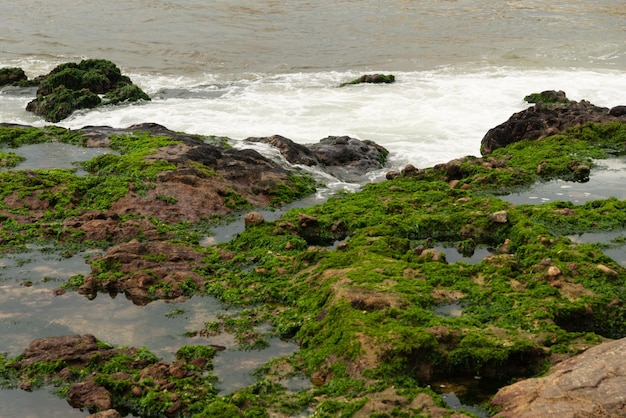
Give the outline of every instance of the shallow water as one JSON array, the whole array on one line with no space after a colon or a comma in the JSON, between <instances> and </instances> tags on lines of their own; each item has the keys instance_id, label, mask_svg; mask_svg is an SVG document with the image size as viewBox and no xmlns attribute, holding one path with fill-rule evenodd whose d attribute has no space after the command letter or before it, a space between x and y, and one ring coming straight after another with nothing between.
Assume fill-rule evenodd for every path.
<instances>
[{"instance_id":1,"label":"shallow water","mask_svg":"<svg viewBox=\"0 0 626 418\"><path fill-rule=\"evenodd\" d=\"M103 154L117 153L108 148L90 148L68 144L60 143L43 143L26 145L17 148L0 148L0 151L7 152L12 152L27 159L9 170L26 170L64 168L75 168L78 175L86 175L86 172L80 168L80 163L91 159Z\"/></svg>"},{"instance_id":2,"label":"shallow water","mask_svg":"<svg viewBox=\"0 0 626 418\"><path fill-rule=\"evenodd\" d=\"M574 243L596 243L608 245L608 248L604 248L602 253L611 258L622 266L626 268L626 229L624 230L596 232L592 232L568 236Z\"/></svg>"},{"instance_id":3,"label":"shallow water","mask_svg":"<svg viewBox=\"0 0 626 418\"><path fill-rule=\"evenodd\" d=\"M615 197L620 200L626 199L626 188L624 184L626 177L626 156L595 161L588 182L574 182L559 180L553 180L546 182L538 182L526 189L499 197L502 199L517 205L522 204L539 204L554 201L568 201L578 205L589 201L606 199L610 197Z\"/></svg>"},{"instance_id":4,"label":"shallow water","mask_svg":"<svg viewBox=\"0 0 626 418\"><path fill-rule=\"evenodd\" d=\"M184 302L155 301L143 306L137 306L121 295L113 298L106 294L99 294L93 301L72 291L56 297L53 291L73 275L90 273L90 268L85 259L97 251L66 258L36 247L27 252L10 254L0 259L0 335L12 337L0 339L0 351L11 357L17 356L34 339L48 336L82 334L89 333L106 342L118 346L145 347L162 359L172 361L177 350L184 345L202 345L211 344L223 346L227 349L218 352L213 361L214 367L213 372L219 379L217 385L222 393L228 393L256 382L252 372L273 358L291 355L299 349L295 343L267 336L269 347L262 350L240 351L233 335L225 333L209 337L190 337L185 334L204 329L206 322L218 320L219 315L236 315L237 310L228 308L212 297L194 297ZM9 411L20 410L20 416L42 416L39 411L43 403L58 411L64 402L47 395L41 390L31 394L20 391L0 391L0 406L3 399L16 399L16 405L11 401L5 416L16 416ZM261 326L255 331L269 336L271 330L268 326ZM69 413L65 416L82 416Z\"/></svg>"}]
</instances>

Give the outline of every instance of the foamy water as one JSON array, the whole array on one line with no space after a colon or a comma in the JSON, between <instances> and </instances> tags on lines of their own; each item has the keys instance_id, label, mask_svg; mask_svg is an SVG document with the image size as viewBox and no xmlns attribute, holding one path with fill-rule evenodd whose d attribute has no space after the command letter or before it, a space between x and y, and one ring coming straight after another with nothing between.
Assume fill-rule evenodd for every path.
<instances>
[{"instance_id":1,"label":"foamy water","mask_svg":"<svg viewBox=\"0 0 626 418\"><path fill-rule=\"evenodd\" d=\"M454 68L444 69L416 72L395 72L397 82L390 85L356 85L339 88L339 84L357 77L360 73L338 72L280 74L253 74L239 79L207 75L204 79L188 78L153 77L141 74L131 74L131 78L153 98L152 102L81 111L61 122L60 126L75 129L88 125L105 125L122 128L141 122L157 122L173 130L208 135L228 136L236 141L252 136L282 135L300 143L314 143L329 135L348 135L377 142L391 150L389 168L400 168L409 162L422 168L466 155L479 155L480 140L489 129L503 122L514 113L530 106L522 100L528 94L548 89L565 90L571 100L586 99L599 106L611 107L626 103L626 73L613 70L570 70L554 69L522 71L518 69L494 68L462 72ZM25 111L24 107L31 97L9 91L0 96L0 121L41 126L46 124L42 119Z\"/></svg>"}]
</instances>

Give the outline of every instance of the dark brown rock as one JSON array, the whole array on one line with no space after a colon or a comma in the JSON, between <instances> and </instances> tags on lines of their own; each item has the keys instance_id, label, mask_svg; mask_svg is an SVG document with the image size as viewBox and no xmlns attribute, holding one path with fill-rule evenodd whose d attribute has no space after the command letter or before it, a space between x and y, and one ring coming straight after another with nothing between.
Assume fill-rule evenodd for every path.
<instances>
[{"instance_id":1,"label":"dark brown rock","mask_svg":"<svg viewBox=\"0 0 626 418\"><path fill-rule=\"evenodd\" d=\"M101 410L109 410L112 406L111 394L104 388L97 385L92 379L72 385L68 390L67 400L70 405L75 408L85 408L96 411Z\"/></svg>"},{"instance_id":2,"label":"dark brown rock","mask_svg":"<svg viewBox=\"0 0 626 418\"><path fill-rule=\"evenodd\" d=\"M579 102L567 100L562 92L554 92L556 103L547 104L540 102L526 110L514 114L505 122L489 130L482 140L480 150L483 155L489 154L494 150L522 140L536 140L560 133L570 128L592 122L597 123L604 123L618 121L626 121L626 111L620 107L610 109L596 106L583 99ZM548 96L550 91L541 93Z\"/></svg>"}]
</instances>

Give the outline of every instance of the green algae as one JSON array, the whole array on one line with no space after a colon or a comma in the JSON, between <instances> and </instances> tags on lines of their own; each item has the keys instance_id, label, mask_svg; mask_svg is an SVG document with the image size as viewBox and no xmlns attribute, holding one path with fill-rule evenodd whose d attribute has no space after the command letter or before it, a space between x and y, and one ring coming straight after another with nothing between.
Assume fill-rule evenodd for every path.
<instances>
[{"instance_id":1,"label":"green algae","mask_svg":"<svg viewBox=\"0 0 626 418\"><path fill-rule=\"evenodd\" d=\"M226 331L235 334L244 348L262 348L264 339L254 328L268 320L276 334L299 342L300 351L286 359L290 372L308 375L316 386L293 395L275 380L283 375L268 367L258 372L259 382L228 396L207 395L205 404L191 402L188 411L196 416L216 416L226 410L229 416L269 416L271 410L294 414L313 408L318 416L349 416L367 405L369 397L393 385L409 399L435 379L480 378L503 382L544 373L551 363L609 338L626 337L625 269L603 254L601 245L573 243L566 235L591 231L625 230L626 224L624 201L612 198L577 205L567 202L514 206L498 198L498 194L553 178L574 179L581 164L594 170L594 160L623 152L626 141L624 124L587 125L536 142L523 141L495 151L490 157L472 158L415 173L406 173L386 182L366 185L360 192L339 195L318 206L288 211L280 220L248 227L230 242L206 248L202 266L194 270L206 278L205 292L228 304L246 308L242 312L205 324L205 334ZM442 243L455 243L467 252L479 244L493 248L493 254L479 262L448 264L430 250ZM148 417L166 410L172 399L151 391L134 410ZM437 317L433 308L448 301L461 304L463 313L457 317ZM151 177L150 167L128 173L112 159L110 175ZM163 229L177 228L179 240L198 239L191 224L163 225ZM91 267L105 279L119 274L120 265L95 263ZM142 145L139 138L136 149L120 150L123 156L152 152L157 145ZM24 193L33 193L46 178L23 178ZM123 394L129 389L127 383L114 383L103 373L102 383ZM423 411L404 408L378 415L419 416ZM180 356L188 360L197 355L195 347ZM505 220L498 220L492 214L505 212ZM182 394L191 389L177 385Z\"/></svg>"},{"instance_id":2,"label":"green algae","mask_svg":"<svg viewBox=\"0 0 626 418\"><path fill-rule=\"evenodd\" d=\"M77 63L64 63L54 68L48 75L41 77L38 86L36 98L27 105L26 109L44 117L47 122L58 122L68 117L76 110L96 107L105 104L114 104L142 100L150 101L150 97L137 86L133 84L127 76L121 74L120 69L112 62L100 59L88 59ZM104 94L104 101L99 97Z\"/></svg>"}]
</instances>

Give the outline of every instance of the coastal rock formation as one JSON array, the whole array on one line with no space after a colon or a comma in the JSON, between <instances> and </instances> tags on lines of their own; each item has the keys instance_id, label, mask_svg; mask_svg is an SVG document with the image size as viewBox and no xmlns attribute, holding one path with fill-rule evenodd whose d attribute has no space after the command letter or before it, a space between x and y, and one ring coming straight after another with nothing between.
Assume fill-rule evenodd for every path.
<instances>
[{"instance_id":1,"label":"coastal rock formation","mask_svg":"<svg viewBox=\"0 0 626 418\"><path fill-rule=\"evenodd\" d=\"M537 104L523 111L514 114L505 122L489 130L482 139L480 150L483 155L489 154L494 150L522 140L536 140L564 132L570 128L592 122L597 123L604 123L618 121L626 121L626 113L621 105L612 109L596 106L585 100L578 102L568 100L563 92L546 91L539 94L531 95L526 97Z\"/></svg>"},{"instance_id":2,"label":"coastal rock formation","mask_svg":"<svg viewBox=\"0 0 626 418\"><path fill-rule=\"evenodd\" d=\"M76 63L68 63L62 64L53 69L48 75L41 77L35 99L28 103L26 110L30 111L45 118L49 122L58 122L66 118L76 110L87 108L93 108L102 104L115 104L128 101L150 100L150 97L137 86L133 84L129 77L123 75L117 66L110 61L98 59L89 59Z\"/></svg>"},{"instance_id":3,"label":"coastal rock formation","mask_svg":"<svg viewBox=\"0 0 626 418\"><path fill-rule=\"evenodd\" d=\"M92 260L96 267L92 269L92 274L86 277L78 292L94 298L98 291L105 291L112 295L123 293L137 305L144 305L148 302L155 299L168 299L183 298L190 293L200 290L204 287L204 278L193 269L201 267L203 254L185 246L175 245L165 242L140 242L135 239L129 242L115 246L109 249L105 255ZM106 266L109 270L111 266L120 266L114 272L110 270L102 271L96 266Z\"/></svg>"},{"instance_id":4,"label":"coastal rock formation","mask_svg":"<svg viewBox=\"0 0 626 418\"><path fill-rule=\"evenodd\" d=\"M501 389L492 400L492 405L501 408L495 417L504 418L515 418L554 417L562 418L591 417L626 417L626 339L620 339L590 348L582 354L568 359L553 367L547 377L527 379Z\"/></svg>"},{"instance_id":5,"label":"coastal rock formation","mask_svg":"<svg viewBox=\"0 0 626 418\"><path fill-rule=\"evenodd\" d=\"M27 76L21 68L0 68L0 87L17 83L27 80Z\"/></svg>"},{"instance_id":6,"label":"coastal rock formation","mask_svg":"<svg viewBox=\"0 0 626 418\"><path fill-rule=\"evenodd\" d=\"M340 88L347 85L367 83L382 84L389 84L395 82L395 76L391 74L365 74L354 80L340 84Z\"/></svg>"},{"instance_id":7,"label":"coastal rock formation","mask_svg":"<svg viewBox=\"0 0 626 418\"><path fill-rule=\"evenodd\" d=\"M46 371L45 375L39 377L51 382L61 380L68 382L67 397L68 403L75 408L86 409L91 412L107 411L106 415L95 415L111 417L119 416L114 410L127 411L130 407L136 412L143 412L147 416L182 416L191 402L169 395L168 391L184 383L194 392L194 398L210 399L217 393L212 384L214 377L207 372L211 367L211 360L216 350L210 346L184 346L176 354L177 360L171 363L160 361L147 350L127 347L116 348L97 340L92 334L78 335L46 337L32 341L16 361L7 366L21 377L21 389L32 390L32 381L29 377L30 370L37 366ZM160 409L157 404L159 396L167 400L167 408ZM91 370L88 374L78 375L74 372L79 369Z\"/></svg>"},{"instance_id":8,"label":"coastal rock formation","mask_svg":"<svg viewBox=\"0 0 626 418\"><path fill-rule=\"evenodd\" d=\"M344 181L356 181L367 172L383 168L388 152L385 148L369 140L360 140L346 136L330 136L321 140L317 143L304 145L298 144L287 138L277 135L269 137L255 137L247 138L246 141L270 144L278 149L288 162L292 164L299 164L309 166L317 166L332 175Z\"/></svg>"}]
</instances>

